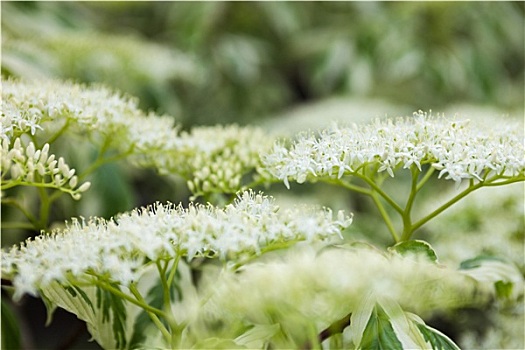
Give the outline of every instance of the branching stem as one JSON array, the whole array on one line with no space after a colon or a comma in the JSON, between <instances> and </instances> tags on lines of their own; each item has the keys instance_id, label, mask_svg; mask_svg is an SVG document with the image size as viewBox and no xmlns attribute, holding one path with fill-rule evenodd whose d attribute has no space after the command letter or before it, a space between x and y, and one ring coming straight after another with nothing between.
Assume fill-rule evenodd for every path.
<instances>
[{"instance_id":1,"label":"branching stem","mask_svg":"<svg viewBox=\"0 0 525 350\"><path fill-rule=\"evenodd\" d=\"M171 335L159 318L158 315L166 319L165 314L162 312L159 314L143 307L148 314L150 318L160 331L167 342L169 344L171 340ZM136 287L135 283L131 283L130 288L131 293L135 296L136 300L142 304L147 306L152 309L146 302Z\"/></svg>"}]
</instances>

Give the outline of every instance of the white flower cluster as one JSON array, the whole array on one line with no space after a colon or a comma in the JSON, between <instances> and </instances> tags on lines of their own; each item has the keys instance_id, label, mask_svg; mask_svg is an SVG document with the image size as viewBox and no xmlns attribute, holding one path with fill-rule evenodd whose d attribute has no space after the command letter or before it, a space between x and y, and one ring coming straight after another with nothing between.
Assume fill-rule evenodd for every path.
<instances>
[{"instance_id":1,"label":"white flower cluster","mask_svg":"<svg viewBox=\"0 0 525 350\"><path fill-rule=\"evenodd\" d=\"M47 80L35 82L27 81L8 80L2 81L2 128L0 137L8 140L26 133L35 134L37 130L49 129L51 133L67 126L78 132L86 132L95 131L105 136L123 151L136 150L137 152L160 148L165 141L175 137L177 133L173 126L173 119L169 117L162 117L154 115L146 115L138 108L136 100L121 95L102 86L87 86L66 82Z\"/></svg>"},{"instance_id":2,"label":"white flower cluster","mask_svg":"<svg viewBox=\"0 0 525 350\"><path fill-rule=\"evenodd\" d=\"M189 132L182 132L173 146L174 151L153 157L156 167L166 172L172 172L182 175L187 181L189 189L196 195L213 192L226 193L235 193L241 188L243 177L255 171L260 162L259 153L269 151L275 140L261 129L254 127L241 127L236 125L220 126L211 126L195 127Z\"/></svg>"},{"instance_id":3,"label":"white flower cluster","mask_svg":"<svg viewBox=\"0 0 525 350\"><path fill-rule=\"evenodd\" d=\"M214 295L205 307L203 314L208 318L211 313L226 320L240 318L256 324L273 323L276 318L284 321L280 324L287 324L286 320L292 321L298 317L303 320L308 320L323 328L355 310L367 295L378 299L385 298L395 300L405 309L414 312L427 312L439 307L455 307L477 301L471 297L476 289L476 282L454 270L423 260L401 256L397 254L390 255L371 248L351 248L347 247L329 248L319 251L308 247L303 250L289 250L282 260L243 266L240 273L222 273L219 282L211 277L208 287L214 291Z\"/></svg>"},{"instance_id":4,"label":"white flower cluster","mask_svg":"<svg viewBox=\"0 0 525 350\"><path fill-rule=\"evenodd\" d=\"M171 117L166 116L146 115L139 109L135 100L120 95L102 86L85 86L66 82L52 81L32 82L9 80L3 81L2 102L2 128L0 134L1 139L10 140L24 134L45 132L49 136L65 127L70 131L80 133L92 132L103 136L105 142L125 153L130 155L132 160L144 166L154 166L162 172L181 175L188 183L190 190L196 195L215 192L224 193L234 193L241 189L243 177L254 173L260 161L259 153L269 151L274 140L257 127L224 126L197 127L188 132L179 133Z\"/></svg>"},{"instance_id":5,"label":"white flower cluster","mask_svg":"<svg viewBox=\"0 0 525 350\"><path fill-rule=\"evenodd\" d=\"M322 131L318 137L311 135L303 135L289 148L279 144L274 145L273 151L261 157L267 171L273 176L283 181L288 188L290 179L301 183L315 177L329 177L333 178L358 172L369 165L376 166L378 172L387 171L390 176L394 177L394 172L400 168L410 168L413 164L420 169L423 164L429 164L440 171L439 176L459 182L463 179L476 179L483 182L483 177L489 173L504 176L523 176L525 172L525 151L523 140L522 128L511 121L500 122L493 120L499 125L474 125L469 120L462 121L436 117L420 111L410 118L382 121L378 120L368 125L345 127L338 126Z\"/></svg>"},{"instance_id":6,"label":"white flower cluster","mask_svg":"<svg viewBox=\"0 0 525 350\"><path fill-rule=\"evenodd\" d=\"M186 208L159 204L119 216L114 220L93 219L88 222L75 221L64 230L43 235L28 241L20 247L14 247L8 252L2 252L2 273L4 278L12 278L17 294L32 293L54 280L65 281L68 276L83 277L86 272L101 275L109 275L111 279L126 285L137 279L138 269L145 257L152 260L185 256L188 260L198 256L216 256L225 259L261 253L264 249L287 242L329 240L341 235L341 230L351 224L351 218L339 212L335 221L330 210L297 209L280 212L271 198L251 192L243 192L234 203L223 208L197 205Z\"/></svg>"},{"instance_id":7,"label":"white flower cluster","mask_svg":"<svg viewBox=\"0 0 525 350\"><path fill-rule=\"evenodd\" d=\"M75 174L75 169L70 169L62 157L56 159L54 154L49 155L49 144L45 144L42 149L36 149L34 143L31 141L27 147L23 147L20 138L16 138L11 148L7 139L1 140L0 144L1 170L0 168L1 186L2 190L19 185L28 185L52 188L58 189L64 192L70 193L74 199L80 199L82 193L89 189L91 182L85 182L77 188L78 182L78 178Z\"/></svg>"}]
</instances>

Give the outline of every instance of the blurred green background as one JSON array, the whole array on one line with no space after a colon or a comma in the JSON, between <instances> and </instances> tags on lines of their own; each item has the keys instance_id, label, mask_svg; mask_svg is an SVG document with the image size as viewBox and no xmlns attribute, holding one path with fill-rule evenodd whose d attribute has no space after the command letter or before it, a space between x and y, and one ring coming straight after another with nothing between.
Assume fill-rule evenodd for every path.
<instances>
[{"instance_id":1,"label":"blurred green background","mask_svg":"<svg viewBox=\"0 0 525 350\"><path fill-rule=\"evenodd\" d=\"M524 63L524 2L516 2L254 2L4 2L2 10L2 74L29 77L59 77L85 82L101 82L138 96L143 107L172 115L185 125L225 123L252 123L305 103L318 102L331 97L378 98L406 106L408 110L431 109L438 110L455 102L495 105L510 110L523 107Z\"/></svg>"},{"instance_id":2,"label":"blurred green background","mask_svg":"<svg viewBox=\"0 0 525 350\"><path fill-rule=\"evenodd\" d=\"M136 96L143 109L170 115L186 130L193 126L235 123L257 125L291 135L298 131L319 128L335 120L347 122L368 120L374 117L408 115L419 109L445 112L450 116L457 112L472 116L509 114L523 119L524 100L525 30L525 2L2 2L2 75L7 77L68 79L85 83L97 82ZM100 169L91 181L95 184L82 201L74 204L68 197L58 204L52 215L57 222L79 215L97 215L105 217L156 201L187 201L188 193L184 183L169 177L161 177L151 170L138 170L126 164L111 164ZM17 311L28 323L25 342L40 349L95 348L83 331L81 338L75 338L75 317L59 313L50 329L43 329L43 306L29 299L25 307ZM349 205L338 189L319 187L314 190L306 185L297 189L303 199L339 209ZM67 144L63 146L68 158L82 162L84 151ZM3 246L20 241L24 235L3 236ZM367 212L358 198L350 204L353 211ZM50 336L61 320L71 327L55 332L63 337ZM2 216L16 215L2 207Z\"/></svg>"}]
</instances>

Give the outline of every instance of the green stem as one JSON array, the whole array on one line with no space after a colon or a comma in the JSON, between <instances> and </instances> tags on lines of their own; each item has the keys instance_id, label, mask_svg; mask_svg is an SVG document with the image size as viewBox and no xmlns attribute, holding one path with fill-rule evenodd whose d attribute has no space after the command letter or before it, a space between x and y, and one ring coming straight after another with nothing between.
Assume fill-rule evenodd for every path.
<instances>
[{"instance_id":1,"label":"green stem","mask_svg":"<svg viewBox=\"0 0 525 350\"><path fill-rule=\"evenodd\" d=\"M158 317L160 316L166 319L164 312L157 313L144 308L148 314L150 318L160 331L167 342L169 344L171 340L171 335L164 325ZM137 301L144 305L148 306L151 309L158 310L151 307L147 304L134 283L131 283L129 288L131 292L135 297Z\"/></svg>"},{"instance_id":2,"label":"green stem","mask_svg":"<svg viewBox=\"0 0 525 350\"><path fill-rule=\"evenodd\" d=\"M418 193L423 186L431 177L435 170L435 168L431 166L430 165L426 173L422 179L419 182L416 187L416 190Z\"/></svg>"},{"instance_id":3,"label":"green stem","mask_svg":"<svg viewBox=\"0 0 525 350\"><path fill-rule=\"evenodd\" d=\"M399 242L399 237L396 232L391 220L389 216L381 202L377 196L376 192L374 192L370 195L379 211L387 227L393 238L396 243Z\"/></svg>"},{"instance_id":4,"label":"green stem","mask_svg":"<svg viewBox=\"0 0 525 350\"><path fill-rule=\"evenodd\" d=\"M411 212L415 199L417 192L418 182L418 178L420 174L419 170L416 166L412 165L410 169L412 178L410 193L405 206L405 209L402 216L403 226L403 233L401 239L403 241L409 239L412 234L413 230L412 229Z\"/></svg>"},{"instance_id":5,"label":"green stem","mask_svg":"<svg viewBox=\"0 0 525 350\"><path fill-rule=\"evenodd\" d=\"M359 193L367 195L371 195L371 191L370 190L360 186L351 184L347 182L340 179L327 178L325 179L321 179L324 183L334 184L350 190Z\"/></svg>"},{"instance_id":6,"label":"green stem","mask_svg":"<svg viewBox=\"0 0 525 350\"><path fill-rule=\"evenodd\" d=\"M403 215L404 210L387 194L370 178L368 176L359 174L360 173L354 173L354 175L358 177L364 181L372 188L374 192L378 193L390 206L400 214Z\"/></svg>"},{"instance_id":7,"label":"green stem","mask_svg":"<svg viewBox=\"0 0 525 350\"><path fill-rule=\"evenodd\" d=\"M16 200L9 198L7 199L2 199L2 203L13 206L14 207L21 211L25 217L29 220L31 224L33 229L38 229L38 222L34 216L23 207ZM4 227L4 223L2 223L2 227Z\"/></svg>"},{"instance_id":8,"label":"green stem","mask_svg":"<svg viewBox=\"0 0 525 350\"><path fill-rule=\"evenodd\" d=\"M69 126L70 119L68 118L60 130L59 130L46 141L45 143L51 144L62 135Z\"/></svg>"},{"instance_id":9,"label":"green stem","mask_svg":"<svg viewBox=\"0 0 525 350\"><path fill-rule=\"evenodd\" d=\"M140 298L137 298L137 296L134 298L114 287L104 282L99 280L96 275L91 275L94 277L91 281L91 283L115 295L120 298L130 302L135 305L143 309L148 312L160 317L166 317L163 311L153 307L146 303L139 293ZM134 285L130 285L130 290L133 294L132 288Z\"/></svg>"},{"instance_id":10,"label":"green stem","mask_svg":"<svg viewBox=\"0 0 525 350\"><path fill-rule=\"evenodd\" d=\"M59 190L63 192L71 194L75 192L74 191L70 189L65 188L58 186L51 182L49 183L32 182L18 181L12 181L8 180L10 181L5 181L1 186L1 190L5 190L19 186L26 186L38 188L47 188Z\"/></svg>"},{"instance_id":11,"label":"green stem","mask_svg":"<svg viewBox=\"0 0 525 350\"><path fill-rule=\"evenodd\" d=\"M157 267L158 273L159 271L160 280L162 285L163 291L164 307L167 308L171 309L170 306L171 302L170 293L170 289L167 283L166 275L166 271L168 266L168 261L165 262L164 266L161 265L161 261L157 260L155 263Z\"/></svg>"},{"instance_id":12,"label":"green stem","mask_svg":"<svg viewBox=\"0 0 525 350\"><path fill-rule=\"evenodd\" d=\"M165 265L163 267L158 260L156 263L159 273L161 282L163 289L164 305L164 309L170 311L167 315L166 320L168 324L171 331L171 336L167 339L172 348L178 348L182 332L184 328L184 324L179 324L175 319L174 315L172 314L171 299L170 291L177 271L180 260L181 255L177 253L177 256L174 261L168 276L166 278L166 273L168 269L169 265L169 260L165 261Z\"/></svg>"},{"instance_id":13,"label":"green stem","mask_svg":"<svg viewBox=\"0 0 525 350\"><path fill-rule=\"evenodd\" d=\"M441 213L466 196L476 190L482 187L487 185L482 182L470 186L465 190L458 194L435 210L412 225L412 232L413 232ZM402 237L402 238L409 239L406 237Z\"/></svg>"},{"instance_id":14,"label":"green stem","mask_svg":"<svg viewBox=\"0 0 525 350\"><path fill-rule=\"evenodd\" d=\"M133 152L132 149L131 149L126 152L109 157L106 158L101 156L102 152L97 158L94 163L93 163L77 177L81 180L96 170L100 167L108 163L114 162L125 158L129 156Z\"/></svg>"},{"instance_id":15,"label":"green stem","mask_svg":"<svg viewBox=\"0 0 525 350\"><path fill-rule=\"evenodd\" d=\"M177 271L181 256L178 252L174 262L174 263L167 280L167 284L168 288L171 288L174 279Z\"/></svg>"},{"instance_id":16,"label":"green stem","mask_svg":"<svg viewBox=\"0 0 525 350\"><path fill-rule=\"evenodd\" d=\"M519 177L512 178L508 178L504 181L500 181L498 182L494 181L498 179L496 179L493 181L485 184L484 186L488 187L492 187L510 184L514 183L521 182L525 181L525 176L521 176Z\"/></svg>"},{"instance_id":17,"label":"green stem","mask_svg":"<svg viewBox=\"0 0 525 350\"><path fill-rule=\"evenodd\" d=\"M265 254L269 252L278 250L282 249L286 249L296 244L297 241L290 240L292 241L277 242L279 243L271 244L270 246L262 247L259 254L251 254L247 257L242 260L237 262L230 267L231 271L235 271L241 267Z\"/></svg>"},{"instance_id":18,"label":"green stem","mask_svg":"<svg viewBox=\"0 0 525 350\"><path fill-rule=\"evenodd\" d=\"M34 224L26 222L2 222L2 229L18 229L33 230L36 228Z\"/></svg>"}]
</instances>

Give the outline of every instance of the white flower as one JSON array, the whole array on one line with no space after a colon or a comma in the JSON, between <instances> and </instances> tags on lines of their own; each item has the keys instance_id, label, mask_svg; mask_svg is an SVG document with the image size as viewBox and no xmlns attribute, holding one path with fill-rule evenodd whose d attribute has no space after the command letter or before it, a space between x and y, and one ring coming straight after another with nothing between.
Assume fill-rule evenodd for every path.
<instances>
[{"instance_id":1,"label":"white flower","mask_svg":"<svg viewBox=\"0 0 525 350\"><path fill-rule=\"evenodd\" d=\"M27 133L35 134L44 130L49 136L63 127L67 125L69 130L77 133L96 132L104 135L113 146L124 152L132 150L137 153L157 150L165 145L166 141L175 138L178 130L174 127L173 118L157 116L153 114L147 115L139 109L136 100L120 94L100 85L87 86L66 82L49 80L33 81L21 81L8 79L2 81L2 123L1 138L9 140Z\"/></svg>"},{"instance_id":2,"label":"white flower","mask_svg":"<svg viewBox=\"0 0 525 350\"><path fill-rule=\"evenodd\" d=\"M197 256L217 256L224 259L235 259L260 253L267 248L287 242L332 240L340 237L342 229L350 225L352 219L340 213L335 221L329 210L300 209L280 211L271 198L251 192L243 192L234 203L223 208L199 205L187 207L159 204L119 216L113 220L92 219L87 222L75 220L66 229L30 239L19 248L14 248L7 252L2 252L2 273L12 280L19 296L26 292L33 293L54 280L65 282L68 275L78 278L86 277L86 273L101 275L108 274L112 279L126 286L137 277L137 271L145 257L151 260L174 258L179 255L191 259Z\"/></svg>"},{"instance_id":3,"label":"white flower","mask_svg":"<svg viewBox=\"0 0 525 350\"><path fill-rule=\"evenodd\" d=\"M262 161L266 170L274 177L283 181L287 187L290 179L301 183L315 177L324 177L337 178L363 171L370 166L376 166L378 172L386 171L391 177L400 168L409 168L414 164L420 171L422 165L429 164L440 171L439 176L459 182L465 179L475 179L481 182L488 173L504 177L523 176L525 172L525 151L523 141L522 128L511 121L506 120L495 125L475 125L471 122L435 117L419 111L411 118L382 121L378 120L368 125L345 127L336 126L323 131L318 135L300 135L290 148L276 144L270 153L262 155Z\"/></svg>"},{"instance_id":4,"label":"white flower","mask_svg":"<svg viewBox=\"0 0 525 350\"><path fill-rule=\"evenodd\" d=\"M260 162L259 153L268 151L274 139L258 128L233 125L225 126L197 127L188 132L179 133L172 117L155 115L151 113L147 115L138 108L136 100L119 94L101 86L85 86L68 82L50 81L26 82L28 81L3 80L2 103L2 126L0 137L8 141L27 133L46 134L48 138L63 128L69 133L89 134L93 140L101 140L99 146L116 148L122 154L129 155L134 162L144 166L152 166L162 172L180 175L186 180L191 191L196 195L211 193L234 193L241 189L244 180L253 175Z\"/></svg>"},{"instance_id":5,"label":"white flower","mask_svg":"<svg viewBox=\"0 0 525 350\"><path fill-rule=\"evenodd\" d=\"M322 329L356 309L365 296L372 295L380 300L382 297L394 300L407 310L419 312L427 312L439 307L455 307L479 301L471 297L478 286L475 282L458 271L426 261L402 257L396 254L384 254L377 250L369 248L350 248L346 247L324 248L320 251L310 246L299 250L291 249L280 259L246 265L239 271L233 272L221 271L219 279L207 275L213 295L202 311L206 318L212 315L225 320L240 318L255 324L273 323L276 318L284 324L297 318L312 322ZM478 298L487 298L488 294L479 293Z\"/></svg>"},{"instance_id":6,"label":"white flower","mask_svg":"<svg viewBox=\"0 0 525 350\"><path fill-rule=\"evenodd\" d=\"M180 175L187 180L189 189L196 195L215 192L222 193L234 193L241 189L243 177L254 172L260 162L259 153L268 151L271 147L274 138L256 127L242 127L235 125L219 126L211 126L195 127L189 132L182 132L178 138L170 140L170 145L166 147L167 151L153 155L147 158L146 163L150 162L163 172L174 173Z\"/></svg>"}]
</instances>

